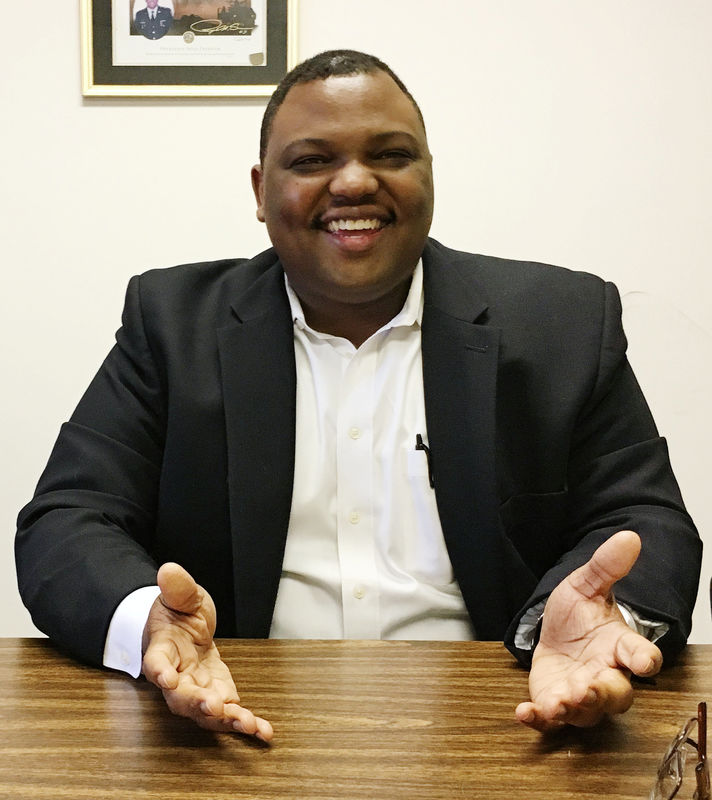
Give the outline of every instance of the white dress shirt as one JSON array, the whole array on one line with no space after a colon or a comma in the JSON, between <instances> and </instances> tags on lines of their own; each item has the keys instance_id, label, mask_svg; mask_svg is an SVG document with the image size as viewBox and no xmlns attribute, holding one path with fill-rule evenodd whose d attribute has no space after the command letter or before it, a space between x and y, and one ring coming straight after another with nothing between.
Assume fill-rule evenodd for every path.
<instances>
[{"instance_id":1,"label":"white dress shirt","mask_svg":"<svg viewBox=\"0 0 712 800\"><path fill-rule=\"evenodd\" d=\"M277 638L434 639L473 639L473 631L445 546L433 490L430 486L426 451L415 449L417 433L427 445L420 336L423 306L422 263L418 263L403 310L357 348L346 339L315 331L306 323L299 299L287 283L287 289L293 317L297 383L294 488L284 560L270 635Z\"/></svg>"}]
</instances>

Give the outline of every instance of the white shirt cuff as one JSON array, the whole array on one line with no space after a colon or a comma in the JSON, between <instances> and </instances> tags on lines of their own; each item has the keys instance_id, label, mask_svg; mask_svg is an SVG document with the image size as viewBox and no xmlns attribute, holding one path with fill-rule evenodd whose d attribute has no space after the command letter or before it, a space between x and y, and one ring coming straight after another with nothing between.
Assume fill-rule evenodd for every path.
<instances>
[{"instance_id":1,"label":"white shirt cuff","mask_svg":"<svg viewBox=\"0 0 712 800\"><path fill-rule=\"evenodd\" d=\"M669 629L669 623L645 619L637 612L624 603L616 602L627 625L645 638L654 643L664 635ZM534 637L538 623L545 610L546 598L528 609L522 616L515 635L514 644L519 650L532 650L534 643Z\"/></svg>"},{"instance_id":2,"label":"white shirt cuff","mask_svg":"<svg viewBox=\"0 0 712 800\"><path fill-rule=\"evenodd\" d=\"M160 591L159 586L146 586L133 591L123 599L114 612L107 633L102 663L106 667L127 672L135 678L141 674L142 660L142 640L144 628L151 608Z\"/></svg>"},{"instance_id":3,"label":"white shirt cuff","mask_svg":"<svg viewBox=\"0 0 712 800\"><path fill-rule=\"evenodd\" d=\"M645 638L654 643L667 633L670 627L669 623L647 619L634 609L622 603L618 602L617 604L627 624Z\"/></svg>"}]
</instances>

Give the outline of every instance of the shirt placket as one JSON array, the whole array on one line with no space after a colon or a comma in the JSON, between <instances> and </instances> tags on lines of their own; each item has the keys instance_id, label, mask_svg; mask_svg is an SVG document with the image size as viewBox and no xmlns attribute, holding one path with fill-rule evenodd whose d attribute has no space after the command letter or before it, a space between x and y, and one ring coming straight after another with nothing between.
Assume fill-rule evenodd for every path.
<instances>
[{"instance_id":1,"label":"shirt placket","mask_svg":"<svg viewBox=\"0 0 712 800\"><path fill-rule=\"evenodd\" d=\"M377 358L376 341L366 343L354 354L346 366L340 388L336 432L337 508L337 532L339 563L342 581L342 601L344 634L345 638L368 639L379 639L381 634L373 495L374 481L373 433L375 412L373 395Z\"/></svg>"}]
</instances>

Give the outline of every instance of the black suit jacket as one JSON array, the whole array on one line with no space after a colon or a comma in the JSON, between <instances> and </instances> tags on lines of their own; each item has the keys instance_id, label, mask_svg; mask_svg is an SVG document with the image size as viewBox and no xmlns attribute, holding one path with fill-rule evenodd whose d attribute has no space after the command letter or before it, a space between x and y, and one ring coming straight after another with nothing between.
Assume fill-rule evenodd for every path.
<instances>
[{"instance_id":1,"label":"black suit jacket","mask_svg":"<svg viewBox=\"0 0 712 800\"><path fill-rule=\"evenodd\" d=\"M156 564L170 559L185 565L217 602L219 636L267 637L279 581L290 508L294 463L296 383L292 323L280 262L272 249L250 260L228 260L153 271L131 280L117 342L69 422L64 425L32 502L20 514L16 548L20 591L38 627L85 659L100 663L108 624L117 604L131 590L155 582ZM522 609L545 595L614 531L630 527L642 535L643 551L636 568L618 586L617 597L672 626L661 644L668 653L682 647L688 634L699 574L701 546L670 469L667 453L626 359L617 290L594 276L543 265L508 261L453 251L431 240L425 249L422 345L427 430L433 461L437 505L453 568L479 639L511 639Z\"/></svg>"}]
</instances>

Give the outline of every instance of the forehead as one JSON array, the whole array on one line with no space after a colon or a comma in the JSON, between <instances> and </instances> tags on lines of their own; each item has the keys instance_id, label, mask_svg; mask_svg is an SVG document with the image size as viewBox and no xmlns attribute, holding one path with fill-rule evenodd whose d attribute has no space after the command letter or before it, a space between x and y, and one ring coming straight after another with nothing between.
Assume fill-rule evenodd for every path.
<instances>
[{"instance_id":1,"label":"forehead","mask_svg":"<svg viewBox=\"0 0 712 800\"><path fill-rule=\"evenodd\" d=\"M303 138L329 138L342 135L346 131L352 134L377 134L386 131L403 131L425 142L425 134L421 121L411 100L385 72L377 71L373 73L331 77L294 85L275 114L268 144L268 151L272 146L281 147L293 140Z\"/></svg>"}]
</instances>

